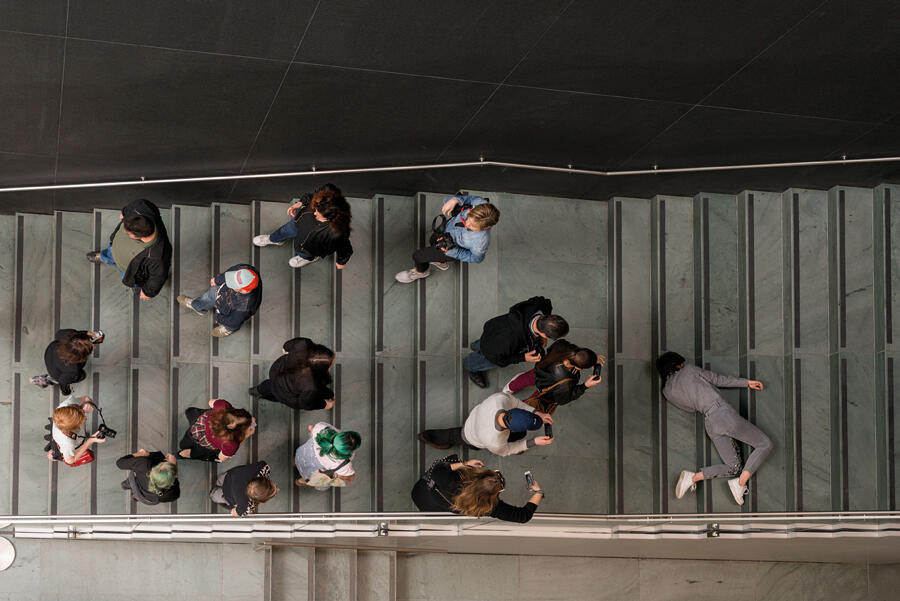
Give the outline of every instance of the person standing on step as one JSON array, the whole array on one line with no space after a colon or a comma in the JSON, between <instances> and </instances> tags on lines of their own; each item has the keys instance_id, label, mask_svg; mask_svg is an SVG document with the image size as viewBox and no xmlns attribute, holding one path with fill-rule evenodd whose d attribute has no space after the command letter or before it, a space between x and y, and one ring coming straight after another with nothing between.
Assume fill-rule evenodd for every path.
<instances>
[{"instance_id":1,"label":"person standing on step","mask_svg":"<svg viewBox=\"0 0 900 601\"><path fill-rule=\"evenodd\" d=\"M515 507L504 502L499 497L506 487L506 482L500 471L485 468L482 461L475 459L463 462L454 454L446 458L437 460L414 486L411 494L413 502L420 511L433 512L450 512L471 517L490 517L509 522L528 523L545 495L537 481L528 489L532 494L528 502L522 507Z\"/></svg>"},{"instance_id":2,"label":"person standing on step","mask_svg":"<svg viewBox=\"0 0 900 601\"><path fill-rule=\"evenodd\" d=\"M492 318L485 323L481 337L470 345L472 352L464 359L464 367L473 383L478 387L486 388L488 384L484 371L523 362L536 363L543 357L543 348L549 339L560 339L568 333L569 327L565 319L552 313L552 302L545 297L537 296L511 306L507 314Z\"/></svg>"},{"instance_id":3,"label":"person standing on step","mask_svg":"<svg viewBox=\"0 0 900 601\"><path fill-rule=\"evenodd\" d=\"M442 271L448 270L450 261L458 261L470 263L479 263L483 261L490 243L490 229L499 222L500 211L481 196L459 195L446 198L442 208L442 214L449 219L446 223L444 230L451 242L420 248L413 253L414 268L397 273L394 278L400 283L410 283L418 279L427 277L431 274L430 265Z\"/></svg>"},{"instance_id":4,"label":"person standing on step","mask_svg":"<svg viewBox=\"0 0 900 601\"><path fill-rule=\"evenodd\" d=\"M537 363L534 369L520 373L509 381L504 388L504 392L513 394L532 386L536 388L533 394L523 401L529 405L551 414L558 405L564 405L581 397L588 389L602 382L602 376L590 375L584 384L579 383L582 370L591 370L596 365L603 366L606 358L597 355L592 349L578 347L564 339L559 339L548 348L546 356Z\"/></svg>"},{"instance_id":5,"label":"person standing on step","mask_svg":"<svg viewBox=\"0 0 900 601\"><path fill-rule=\"evenodd\" d=\"M182 294L177 295L177 303L204 317L207 312L214 309L215 324L212 330L212 336L219 338L227 337L236 331L257 312L262 300L262 282L257 268L247 264L239 264L233 266L210 280L210 288L201 296L195 299Z\"/></svg>"},{"instance_id":6,"label":"person standing on step","mask_svg":"<svg viewBox=\"0 0 900 601\"><path fill-rule=\"evenodd\" d=\"M42 388L52 385L57 385L64 396L72 395L72 384L83 381L86 376L84 367L93 350L95 344L103 343L104 335L103 331L83 331L71 329L62 329L56 332L54 339L46 348L44 358L48 373L32 377L30 382Z\"/></svg>"},{"instance_id":7,"label":"person standing on step","mask_svg":"<svg viewBox=\"0 0 900 601\"><path fill-rule=\"evenodd\" d=\"M188 408L185 413L190 425L179 444L179 455L184 458L216 462L226 461L236 453L242 443L256 432L256 421L247 410L234 408L229 402L223 399L211 399L208 404L209 410L193 407Z\"/></svg>"},{"instance_id":8,"label":"person standing on step","mask_svg":"<svg viewBox=\"0 0 900 601\"><path fill-rule=\"evenodd\" d=\"M210 500L230 510L232 517L244 517L258 513L260 506L272 498L278 493L279 489L270 476L270 467L264 460L233 468L218 476L216 483L209 493Z\"/></svg>"},{"instance_id":9,"label":"person standing on step","mask_svg":"<svg viewBox=\"0 0 900 601\"><path fill-rule=\"evenodd\" d=\"M249 390L250 395L281 403L293 409L308 410L331 409L334 405L334 393L331 389L332 378L329 372L335 361L335 353L330 349L302 336L288 341L283 345L282 354L271 366L268 378Z\"/></svg>"},{"instance_id":10,"label":"person standing on step","mask_svg":"<svg viewBox=\"0 0 900 601\"><path fill-rule=\"evenodd\" d=\"M180 497L180 487L177 477L176 458L171 453L167 454L157 451L151 453L141 448L138 452L121 457L115 462L118 469L129 470L128 478L120 484L123 489L131 492L132 498L145 505L155 505L175 501Z\"/></svg>"},{"instance_id":11,"label":"person standing on step","mask_svg":"<svg viewBox=\"0 0 900 601\"><path fill-rule=\"evenodd\" d=\"M281 246L289 239L294 238L294 256L288 261L291 268L301 268L319 259L336 253L336 269L343 269L354 251L349 239L351 232L351 207L338 188L332 184L326 184L311 194L305 194L295 201L287 210L290 220L272 233L255 236L251 242L258 247L273 245Z\"/></svg>"},{"instance_id":12,"label":"person standing on step","mask_svg":"<svg viewBox=\"0 0 900 601\"><path fill-rule=\"evenodd\" d=\"M122 209L119 223L111 235L109 243L105 249L87 253L88 260L96 264L103 264L117 267L122 274L122 281L124 285L140 290L140 298L145 301L157 296L168 278L171 261L172 249L158 207L148 200L138 199Z\"/></svg>"},{"instance_id":13,"label":"person standing on step","mask_svg":"<svg viewBox=\"0 0 900 601\"><path fill-rule=\"evenodd\" d=\"M53 413L51 431L50 449L47 457L52 461L62 460L67 466L74 467L90 463L95 459L90 447L95 444L103 444L106 440L99 431L88 437L84 437L83 443L79 445L77 441L80 436L78 432L83 426L86 420L86 415L93 412L94 406L89 396L76 397L70 396L60 403Z\"/></svg>"},{"instance_id":14,"label":"person standing on step","mask_svg":"<svg viewBox=\"0 0 900 601\"><path fill-rule=\"evenodd\" d=\"M448 449L454 446L466 444L470 449L485 449L499 456L520 454L536 445L542 446L552 444L553 438L546 436L539 436L526 441L528 431L539 430L545 423L553 424L552 417L525 404L512 395L504 392L499 392L491 395L473 408L462 427L426 430L418 434L418 440L437 449Z\"/></svg>"},{"instance_id":15,"label":"person standing on step","mask_svg":"<svg viewBox=\"0 0 900 601\"><path fill-rule=\"evenodd\" d=\"M355 477L355 471L351 462L354 453L361 445L361 437L356 431L341 431L325 421L308 426L309 438L305 443L297 448L294 459L297 478L294 483L298 486L309 486L321 491L327 490L331 487L338 487L350 483Z\"/></svg>"},{"instance_id":16,"label":"person standing on step","mask_svg":"<svg viewBox=\"0 0 900 601\"><path fill-rule=\"evenodd\" d=\"M674 352L666 352L657 359L656 366L663 383L663 394L667 400L680 409L690 412L699 412L703 414L707 433L724 463L700 468L695 472L683 470L676 484L675 495L679 500L689 491L696 491L696 483L706 479L729 478L728 486L736 502L742 506L747 489L747 483L773 448L773 443L761 430L740 415L721 395L718 388L749 388L760 391L764 388L762 382L743 378L722 375L691 365L686 365L684 357ZM740 441L754 448L745 464L742 460Z\"/></svg>"}]
</instances>

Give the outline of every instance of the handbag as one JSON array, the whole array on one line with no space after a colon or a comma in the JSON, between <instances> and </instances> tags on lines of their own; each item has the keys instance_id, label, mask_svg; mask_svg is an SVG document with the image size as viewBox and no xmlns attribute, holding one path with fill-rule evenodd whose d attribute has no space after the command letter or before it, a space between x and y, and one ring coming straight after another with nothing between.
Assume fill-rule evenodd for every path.
<instances>
[{"instance_id":1,"label":"handbag","mask_svg":"<svg viewBox=\"0 0 900 601\"><path fill-rule=\"evenodd\" d=\"M431 226L432 232L429 238L429 246L438 248L445 252L457 247L451 235L445 231L448 221L464 210L471 209L471 205L461 205L457 204L453 209L449 218L442 213L436 216L433 220Z\"/></svg>"},{"instance_id":2,"label":"handbag","mask_svg":"<svg viewBox=\"0 0 900 601\"><path fill-rule=\"evenodd\" d=\"M347 482L335 474L349 462L348 458L334 468L329 470L320 469L313 473L307 481L307 486L318 487L345 487Z\"/></svg>"},{"instance_id":3,"label":"handbag","mask_svg":"<svg viewBox=\"0 0 900 601\"><path fill-rule=\"evenodd\" d=\"M566 382L570 382L575 379L571 377L569 378L565 378L542 390L538 390L537 394L533 395L524 401L522 401L539 411L552 415L558 406L558 404L547 400L543 398L543 395L558 386Z\"/></svg>"},{"instance_id":4,"label":"handbag","mask_svg":"<svg viewBox=\"0 0 900 601\"><path fill-rule=\"evenodd\" d=\"M430 490L437 493L450 507L454 504L437 488L436 483L433 478L433 470L439 465L445 463L460 463L461 461L457 454L453 454L440 459L436 459L426 471L422 477L428 488Z\"/></svg>"}]
</instances>

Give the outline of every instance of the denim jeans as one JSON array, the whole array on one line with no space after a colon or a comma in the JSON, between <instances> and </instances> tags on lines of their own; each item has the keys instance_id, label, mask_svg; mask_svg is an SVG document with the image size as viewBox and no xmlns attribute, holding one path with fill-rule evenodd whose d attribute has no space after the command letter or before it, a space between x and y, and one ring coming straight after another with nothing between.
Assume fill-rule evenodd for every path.
<instances>
[{"instance_id":1,"label":"denim jeans","mask_svg":"<svg viewBox=\"0 0 900 601\"><path fill-rule=\"evenodd\" d=\"M209 290L201 296L193 300L191 307L197 311L204 312L214 309L217 295L217 286L211 286Z\"/></svg>"},{"instance_id":2,"label":"denim jeans","mask_svg":"<svg viewBox=\"0 0 900 601\"><path fill-rule=\"evenodd\" d=\"M472 352L464 359L464 366L467 371L472 372L479 372L497 368L499 367L492 363L480 352L480 340L476 340L471 345Z\"/></svg>"},{"instance_id":3,"label":"denim jeans","mask_svg":"<svg viewBox=\"0 0 900 601\"><path fill-rule=\"evenodd\" d=\"M99 259L102 263L106 265L117 267L119 270L122 277L124 277L124 271L121 270L115 262L111 253L111 241L104 250L100 251Z\"/></svg>"},{"instance_id":4,"label":"denim jeans","mask_svg":"<svg viewBox=\"0 0 900 601\"><path fill-rule=\"evenodd\" d=\"M272 233L269 237L271 243L277 243L282 242L288 239L294 238L299 234L296 224L293 220L290 220ZM311 261L317 258L306 252L301 250L295 254L303 259Z\"/></svg>"}]
</instances>

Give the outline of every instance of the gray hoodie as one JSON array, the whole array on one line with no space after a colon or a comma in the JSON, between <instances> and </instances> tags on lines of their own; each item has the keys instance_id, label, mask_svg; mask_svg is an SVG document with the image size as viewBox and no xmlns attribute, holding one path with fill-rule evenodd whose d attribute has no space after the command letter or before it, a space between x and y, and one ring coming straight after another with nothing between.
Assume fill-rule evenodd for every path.
<instances>
[{"instance_id":1,"label":"gray hoodie","mask_svg":"<svg viewBox=\"0 0 900 601\"><path fill-rule=\"evenodd\" d=\"M701 369L693 365L687 364L668 378L663 389L665 398L679 408L685 411L707 413L721 404L726 402L719 392L717 388L726 388L747 387L748 379L716 374L711 371Z\"/></svg>"}]
</instances>

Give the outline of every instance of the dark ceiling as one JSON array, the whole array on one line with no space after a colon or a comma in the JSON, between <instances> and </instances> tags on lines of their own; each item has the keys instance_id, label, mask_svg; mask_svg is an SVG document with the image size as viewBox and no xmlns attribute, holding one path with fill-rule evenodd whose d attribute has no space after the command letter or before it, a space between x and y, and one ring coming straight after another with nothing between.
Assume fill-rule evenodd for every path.
<instances>
[{"instance_id":1,"label":"dark ceiling","mask_svg":"<svg viewBox=\"0 0 900 601\"><path fill-rule=\"evenodd\" d=\"M190 0L0 0L0 186L290 170L490 159L607 170L826 159L900 155L900 3L892 0L635 1L567 0ZM486 168L331 178L353 195L467 187L603 199L613 195L691 194L701 191L736 191L746 188L827 187L838 183L863 185L900 180L900 163L848 167L766 170L685 175L597 178ZM143 188L141 194L170 202L244 201L257 196L276 198L310 187L312 181L257 181L239 183ZM132 190L0 194L4 210L118 206Z\"/></svg>"}]
</instances>

